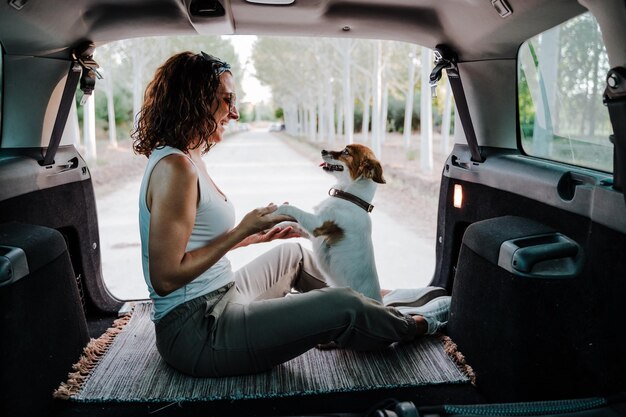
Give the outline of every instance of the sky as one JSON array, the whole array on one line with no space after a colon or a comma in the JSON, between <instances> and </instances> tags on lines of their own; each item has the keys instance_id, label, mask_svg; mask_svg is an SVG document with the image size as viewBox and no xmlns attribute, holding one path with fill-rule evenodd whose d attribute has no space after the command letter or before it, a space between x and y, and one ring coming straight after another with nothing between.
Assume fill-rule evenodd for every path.
<instances>
[{"instance_id":1,"label":"sky","mask_svg":"<svg viewBox=\"0 0 626 417\"><path fill-rule=\"evenodd\" d=\"M271 93L269 89L261 85L257 78L254 75L255 71L250 58L253 44L257 37L252 35L237 35L233 36L224 36L223 38L231 40L234 46L235 50L239 55L244 72L244 78L242 81L242 86L246 95L239 101L246 102L258 103L263 101L268 102L271 97Z\"/></svg>"}]
</instances>

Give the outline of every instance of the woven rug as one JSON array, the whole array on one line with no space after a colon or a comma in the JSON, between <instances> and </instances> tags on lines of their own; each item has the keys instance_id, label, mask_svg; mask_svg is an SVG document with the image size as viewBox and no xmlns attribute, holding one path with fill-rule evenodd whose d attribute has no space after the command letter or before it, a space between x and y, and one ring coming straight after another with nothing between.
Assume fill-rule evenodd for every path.
<instances>
[{"instance_id":1,"label":"woven rug","mask_svg":"<svg viewBox=\"0 0 626 417\"><path fill-rule=\"evenodd\" d=\"M218 378L192 378L176 371L163 361L156 350L154 328L150 318L151 303L137 303L131 315L121 318L100 338L90 342L68 379L55 393L55 397L80 402L120 401L124 402L237 400L244 399L274 398L316 394L361 391L385 388L416 387L427 385L470 383L472 372L450 339L439 337L424 337L413 343L399 343L377 352L357 352L339 349L329 350L314 349L267 372L243 376Z\"/></svg>"}]
</instances>

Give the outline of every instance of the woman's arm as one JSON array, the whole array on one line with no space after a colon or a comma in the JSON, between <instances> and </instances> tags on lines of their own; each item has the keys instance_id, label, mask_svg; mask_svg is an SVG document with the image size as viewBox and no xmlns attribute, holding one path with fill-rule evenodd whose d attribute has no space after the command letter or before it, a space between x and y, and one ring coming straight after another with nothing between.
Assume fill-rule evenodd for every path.
<instances>
[{"instance_id":1,"label":"woman's arm","mask_svg":"<svg viewBox=\"0 0 626 417\"><path fill-rule=\"evenodd\" d=\"M185 156L174 155L163 158L155 167L151 175L147 196L147 202L151 213L149 241L150 277L153 288L162 297L187 284L213 265L230 250L250 235L267 229L280 222L289 219L285 216L272 215L277 207L272 205L254 210L247 214L237 226L212 241L208 245L189 252L186 249L194 224L198 201L198 175L193 164Z\"/></svg>"}]
</instances>

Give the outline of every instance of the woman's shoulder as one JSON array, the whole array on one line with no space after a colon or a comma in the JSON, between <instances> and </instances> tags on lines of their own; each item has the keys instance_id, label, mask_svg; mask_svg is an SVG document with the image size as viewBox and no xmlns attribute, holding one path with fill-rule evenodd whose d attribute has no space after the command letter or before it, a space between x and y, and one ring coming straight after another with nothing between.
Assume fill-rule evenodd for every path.
<instances>
[{"instance_id":1,"label":"woman's shoulder","mask_svg":"<svg viewBox=\"0 0 626 417\"><path fill-rule=\"evenodd\" d=\"M179 155L185 157L189 157L183 151L177 148L169 146L160 146L153 149L152 153L150 155L150 159L159 160L163 158L167 157L171 155Z\"/></svg>"},{"instance_id":2,"label":"woman's shoulder","mask_svg":"<svg viewBox=\"0 0 626 417\"><path fill-rule=\"evenodd\" d=\"M198 177L198 174L195 165L191 159L182 152L176 149L175 151L160 156L160 157L156 162L152 174L169 176L182 179L185 178L196 181Z\"/></svg>"}]
</instances>

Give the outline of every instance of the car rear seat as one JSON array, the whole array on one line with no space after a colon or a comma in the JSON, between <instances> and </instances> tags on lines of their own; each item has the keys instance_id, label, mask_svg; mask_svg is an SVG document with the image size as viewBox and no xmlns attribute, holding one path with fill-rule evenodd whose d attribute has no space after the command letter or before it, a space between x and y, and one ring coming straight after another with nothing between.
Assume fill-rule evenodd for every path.
<instances>
[{"instance_id":1,"label":"car rear seat","mask_svg":"<svg viewBox=\"0 0 626 417\"><path fill-rule=\"evenodd\" d=\"M77 361L83 348L89 339L86 322L76 281L64 238L58 231L42 226L12 222L0 225L0 370L0 416L36 416L49 414L52 404L52 392L67 375L73 363Z\"/></svg>"},{"instance_id":2,"label":"car rear seat","mask_svg":"<svg viewBox=\"0 0 626 417\"><path fill-rule=\"evenodd\" d=\"M586 325L596 302L590 291L594 284L592 277L581 274L585 260L582 247L572 240L549 227L529 219L513 216L504 216L477 222L469 226L464 234L452 291L452 301L448 332L472 366L477 376L477 389L491 401L500 402L525 401L586 396L602 389L604 376L595 350L600 341L593 328Z\"/></svg>"}]
</instances>

